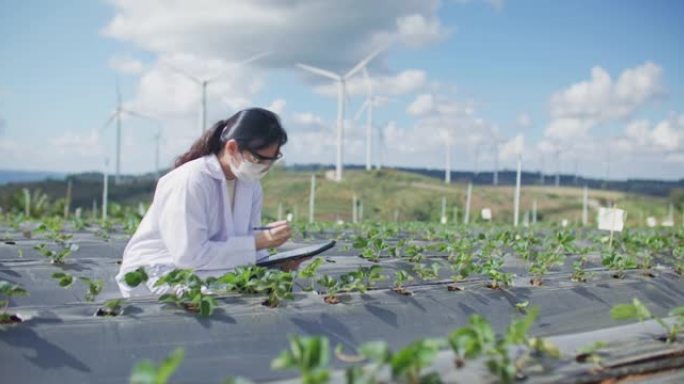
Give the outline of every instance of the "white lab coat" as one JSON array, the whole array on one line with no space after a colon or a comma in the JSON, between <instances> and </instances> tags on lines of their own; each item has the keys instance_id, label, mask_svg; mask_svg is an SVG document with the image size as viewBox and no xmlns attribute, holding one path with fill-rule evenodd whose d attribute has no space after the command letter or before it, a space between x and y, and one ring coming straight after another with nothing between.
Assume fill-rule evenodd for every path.
<instances>
[{"instance_id":1,"label":"white lab coat","mask_svg":"<svg viewBox=\"0 0 684 384\"><path fill-rule=\"evenodd\" d=\"M260 183L240 180L236 181L233 213L229 200L225 176L217 157L212 154L186 163L163 176L158 182L152 203L136 231L125 248L119 273L116 278L123 296L126 297L165 292L154 288L154 282L165 273L175 268L190 268L200 275L220 274L241 265L253 264L268 255L267 250L256 251L253 228L261 224L262 190ZM125 274L143 266L151 277L146 287L129 288L123 280Z\"/></svg>"}]
</instances>

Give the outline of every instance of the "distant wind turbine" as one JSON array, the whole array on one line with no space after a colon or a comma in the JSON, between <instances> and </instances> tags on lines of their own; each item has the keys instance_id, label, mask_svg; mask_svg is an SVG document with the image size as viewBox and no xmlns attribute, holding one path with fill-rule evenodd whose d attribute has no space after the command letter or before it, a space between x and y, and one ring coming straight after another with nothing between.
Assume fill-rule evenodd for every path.
<instances>
[{"instance_id":1,"label":"distant wind turbine","mask_svg":"<svg viewBox=\"0 0 684 384\"><path fill-rule=\"evenodd\" d=\"M344 121L346 98L346 82L368 64L374 58L380 53L388 47L381 47L370 54L362 60L348 72L342 75L323 69L306 64L298 63L297 67L309 72L332 80L337 83L338 92L337 128L337 144L336 163L335 178L338 182L342 180L343 164L343 147Z\"/></svg>"},{"instance_id":2,"label":"distant wind turbine","mask_svg":"<svg viewBox=\"0 0 684 384\"><path fill-rule=\"evenodd\" d=\"M128 115L148 120L154 121L158 123L158 120L144 114L127 109L123 107L119 83L117 81L116 85L117 103L117 107L105 124L102 126L101 130L104 130L114 122L116 122L116 169L115 183L120 184L121 154L121 134L122 124L121 120L123 115Z\"/></svg>"},{"instance_id":3,"label":"distant wind turbine","mask_svg":"<svg viewBox=\"0 0 684 384\"><path fill-rule=\"evenodd\" d=\"M354 121L358 120L363 112L365 111L367 116L366 127L366 170L369 171L372 169L372 137L374 110L381 101L395 101L395 99L379 95L375 95L370 77L367 69L364 65L362 69L367 90L366 99L355 115Z\"/></svg>"},{"instance_id":4,"label":"distant wind turbine","mask_svg":"<svg viewBox=\"0 0 684 384\"><path fill-rule=\"evenodd\" d=\"M201 98L200 131L202 132L206 131L207 112L207 89L208 85L223 77L227 71L223 71L216 75L206 78L200 78L167 63L163 64L171 70L183 76L201 87ZM262 52L247 59L240 62L230 64L229 68L232 69L250 63L270 54L270 52Z\"/></svg>"}]
</instances>

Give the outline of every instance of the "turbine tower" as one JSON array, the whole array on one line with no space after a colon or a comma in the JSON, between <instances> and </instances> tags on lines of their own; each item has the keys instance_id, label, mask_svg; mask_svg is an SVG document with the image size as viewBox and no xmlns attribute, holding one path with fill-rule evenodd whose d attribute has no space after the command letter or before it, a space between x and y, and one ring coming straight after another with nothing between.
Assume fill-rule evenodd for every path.
<instances>
[{"instance_id":1,"label":"turbine tower","mask_svg":"<svg viewBox=\"0 0 684 384\"><path fill-rule=\"evenodd\" d=\"M154 121L158 123L158 120L146 115L123 107L119 83L117 79L116 88L117 105L115 110L105 124L101 127L101 132L107 128L114 122L116 122L116 152L115 169L116 173L115 178L115 184L119 184L121 180L120 178L121 162L121 141L122 119L122 115L128 115L148 120Z\"/></svg>"},{"instance_id":2,"label":"turbine tower","mask_svg":"<svg viewBox=\"0 0 684 384\"><path fill-rule=\"evenodd\" d=\"M225 71L213 76L206 78L200 78L167 63L163 64L171 70L183 76L189 80L199 85L201 90L200 121L199 119L200 130L202 133L206 130L207 112L207 89L208 85L216 81L225 75ZM270 52L262 52L238 63L232 63L229 67L232 69L250 63L270 54Z\"/></svg>"},{"instance_id":3,"label":"turbine tower","mask_svg":"<svg viewBox=\"0 0 684 384\"><path fill-rule=\"evenodd\" d=\"M342 181L343 163L343 147L344 125L345 106L346 100L346 82L368 64L368 63L387 47L381 47L373 52L362 60L348 72L342 75L323 69L306 64L298 63L297 67L306 71L332 80L337 83L337 145L336 160L335 181Z\"/></svg>"}]
</instances>

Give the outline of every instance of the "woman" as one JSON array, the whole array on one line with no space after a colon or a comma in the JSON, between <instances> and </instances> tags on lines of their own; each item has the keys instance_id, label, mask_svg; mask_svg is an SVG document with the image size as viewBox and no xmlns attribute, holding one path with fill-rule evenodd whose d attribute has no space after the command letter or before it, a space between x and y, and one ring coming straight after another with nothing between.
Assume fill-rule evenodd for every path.
<instances>
[{"instance_id":1,"label":"woman","mask_svg":"<svg viewBox=\"0 0 684 384\"><path fill-rule=\"evenodd\" d=\"M151 205L125 249L120 270L116 278L123 296L164 293L169 287L154 287L155 282L166 273L176 268L188 268L205 275L218 274L241 265L253 264L268 255L267 248L278 247L290 238L291 230L287 221L278 221L268 225L269 229L255 232L261 221L262 189L259 180L282 155L280 149L287 141L287 135L276 114L264 109L252 108L238 112L227 120L219 121L193 144L189 150L178 158L172 171L159 179ZM145 287L131 288L124 283L124 275L142 266L150 277Z\"/></svg>"}]
</instances>

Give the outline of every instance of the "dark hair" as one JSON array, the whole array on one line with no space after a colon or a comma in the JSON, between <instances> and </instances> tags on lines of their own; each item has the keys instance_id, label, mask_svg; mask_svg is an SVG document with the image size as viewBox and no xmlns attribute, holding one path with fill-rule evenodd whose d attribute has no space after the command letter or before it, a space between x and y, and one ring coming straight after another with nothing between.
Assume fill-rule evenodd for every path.
<instances>
[{"instance_id":1,"label":"dark hair","mask_svg":"<svg viewBox=\"0 0 684 384\"><path fill-rule=\"evenodd\" d=\"M195 159L211 154L218 154L228 140L235 139L240 150L257 151L277 143L279 147L287 143L287 135L276 114L263 108L250 108L239 111L229 118L215 123L210 130L204 132L200 138L193 143L189 150L177 158L175 162L175 168Z\"/></svg>"}]
</instances>

